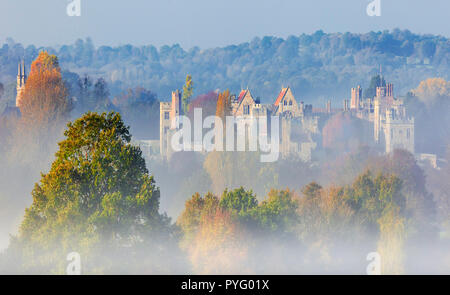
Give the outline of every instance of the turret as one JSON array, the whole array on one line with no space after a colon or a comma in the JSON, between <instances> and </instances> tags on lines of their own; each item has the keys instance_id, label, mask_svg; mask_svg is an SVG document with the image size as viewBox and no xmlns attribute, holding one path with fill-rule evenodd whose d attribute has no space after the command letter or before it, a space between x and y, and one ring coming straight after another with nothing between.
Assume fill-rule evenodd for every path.
<instances>
[{"instance_id":1,"label":"turret","mask_svg":"<svg viewBox=\"0 0 450 295\"><path fill-rule=\"evenodd\" d=\"M27 77L26 76L26 70L24 61L20 62L19 61L18 68L17 83L16 90L17 94L16 99L16 107L20 107L24 89L25 89L25 85Z\"/></svg>"}]
</instances>

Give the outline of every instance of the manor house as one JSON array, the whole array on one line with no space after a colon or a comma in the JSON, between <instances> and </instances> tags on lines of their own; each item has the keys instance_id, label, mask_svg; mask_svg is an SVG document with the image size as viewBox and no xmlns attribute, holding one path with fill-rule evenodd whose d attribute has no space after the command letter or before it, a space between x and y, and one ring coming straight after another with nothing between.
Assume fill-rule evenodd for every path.
<instances>
[{"instance_id":1,"label":"manor house","mask_svg":"<svg viewBox=\"0 0 450 295\"><path fill-rule=\"evenodd\" d=\"M231 95L229 103L230 107L230 113L238 120L249 120L253 118L257 118L265 122L264 130L270 138L271 117L275 116L279 118L280 128L279 132L280 144L280 153L283 158L292 157L298 157L304 161L310 161L312 152L317 147L317 143L313 139L314 135L319 133L318 118L312 115L312 106L297 101L290 87L286 87L281 89L273 104L262 104L259 100L254 98L249 89L244 89L240 91L239 95ZM179 90L172 92L171 102L160 102L160 152L163 157L169 158L172 153L171 146L171 136L176 132L177 128L174 124L176 116L180 116L181 112L181 94ZM248 131L247 137L258 136Z\"/></svg>"}]
</instances>

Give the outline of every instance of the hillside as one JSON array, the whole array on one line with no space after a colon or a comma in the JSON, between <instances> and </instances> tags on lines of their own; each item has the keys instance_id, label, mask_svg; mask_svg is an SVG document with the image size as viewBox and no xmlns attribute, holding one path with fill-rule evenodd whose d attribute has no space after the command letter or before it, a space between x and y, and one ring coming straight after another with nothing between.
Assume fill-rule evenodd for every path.
<instances>
[{"instance_id":1,"label":"hillside","mask_svg":"<svg viewBox=\"0 0 450 295\"><path fill-rule=\"evenodd\" d=\"M88 74L93 77L104 77L110 86L111 94L115 95L129 87L141 86L157 94L160 100L168 99L171 90L182 87L187 73L191 74L195 83L195 96L212 90L229 88L234 93L247 86L264 102L272 101L282 85L291 85L296 96L305 101L321 104L330 98L340 105L343 98L350 95L349 88L359 84L367 88L371 76L378 71L380 64L387 79L395 84L397 94L404 94L428 77L442 77L448 80L450 76L450 39L440 36L415 34L405 29L362 34L342 33L327 34L321 31L308 35L292 36L286 39L271 37L255 38L249 42L220 48L214 48L202 50L196 47L186 50L177 45L160 47L124 45L115 47L103 46L95 47L91 39L77 40L74 44L61 46L57 48L37 48L31 45L26 48L10 39L0 47L0 80L6 87L4 100L12 97L18 61L24 56L28 66L41 49L45 49L59 57L63 69L81 75Z\"/></svg>"}]
</instances>

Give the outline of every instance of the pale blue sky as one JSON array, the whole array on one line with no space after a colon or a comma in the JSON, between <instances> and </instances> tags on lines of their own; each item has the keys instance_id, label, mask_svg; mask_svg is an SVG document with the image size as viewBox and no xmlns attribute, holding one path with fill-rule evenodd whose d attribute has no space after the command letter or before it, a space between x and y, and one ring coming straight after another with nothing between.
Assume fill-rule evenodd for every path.
<instances>
[{"instance_id":1,"label":"pale blue sky","mask_svg":"<svg viewBox=\"0 0 450 295\"><path fill-rule=\"evenodd\" d=\"M8 36L23 44L52 45L72 43L78 38L91 37L96 45L114 45L130 43L136 45L150 44L158 46L178 43L186 49L196 45L202 48L221 46L249 41L256 36L272 35L282 37L304 33L312 33L320 28L325 32L363 32L397 28L408 29L416 33L429 33L450 36L450 0L381 0L382 12L381 17L369 17L366 13L366 6L371 0L142 0L81 0L81 17L69 17L66 13L66 7L72 0L0 0L0 43Z\"/></svg>"}]
</instances>

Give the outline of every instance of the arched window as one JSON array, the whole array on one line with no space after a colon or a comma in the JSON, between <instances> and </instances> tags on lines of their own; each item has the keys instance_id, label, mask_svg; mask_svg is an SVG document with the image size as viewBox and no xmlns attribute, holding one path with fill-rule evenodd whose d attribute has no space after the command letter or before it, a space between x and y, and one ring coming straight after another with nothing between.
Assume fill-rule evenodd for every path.
<instances>
[{"instance_id":1,"label":"arched window","mask_svg":"<svg viewBox=\"0 0 450 295\"><path fill-rule=\"evenodd\" d=\"M292 104L292 99L290 102L289 100L289 105L292 106L293 102Z\"/></svg>"}]
</instances>

